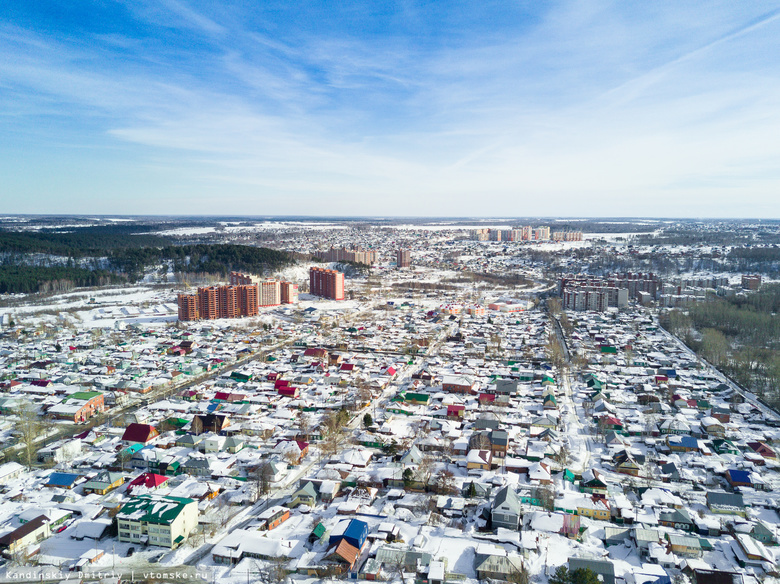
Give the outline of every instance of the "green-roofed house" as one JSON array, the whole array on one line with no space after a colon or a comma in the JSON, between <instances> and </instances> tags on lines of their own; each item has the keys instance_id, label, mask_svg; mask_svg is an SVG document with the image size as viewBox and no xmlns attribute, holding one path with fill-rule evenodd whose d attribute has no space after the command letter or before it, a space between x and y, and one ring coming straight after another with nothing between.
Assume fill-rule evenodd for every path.
<instances>
[{"instance_id":1,"label":"green-roofed house","mask_svg":"<svg viewBox=\"0 0 780 584\"><path fill-rule=\"evenodd\" d=\"M83 487L84 494L97 493L95 494L104 495L110 491L124 484L125 480L125 475L121 473L105 471L101 472L92 479L84 484Z\"/></svg>"},{"instance_id":2,"label":"green-roofed house","mask_svg":"<svg viewBox=\"0 0 780 584\"><path fill-rule=\"evenodd\" d=\"M175 548L185 541L198 524L199 511L195 500L177 497L148 495L141 495L132 499L121 508L117 514L118 537L120 542L156 545L162 547Z\"/></svg>"}]
</instances>

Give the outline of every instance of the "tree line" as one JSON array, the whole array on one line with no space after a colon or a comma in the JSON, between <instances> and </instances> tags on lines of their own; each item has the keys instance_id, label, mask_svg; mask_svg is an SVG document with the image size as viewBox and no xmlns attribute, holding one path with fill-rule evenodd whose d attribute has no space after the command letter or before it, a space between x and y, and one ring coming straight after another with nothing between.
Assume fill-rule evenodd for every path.
<instances>
[{"instance_id":1,"label":"tree line","mask_svg":"<svg viewBox=\"0 0 780 584\"><path fill-rule=\"evenodd\" d=\"M773 404L780 404L780 317L780 284L764 285L756 294L721 298L692 305L685 312L676 309L663 314L660 324L679 337L700 356L710 362L744 386Z\"/></svg>"},{"instance_id":2,"label":"tree line","mask_svg":"<svg viewBox=\"0 0 780 584\"><path fill-rule=\"evenodd\" d=\"M118 283L126 281L126 277L103 270L91 270L84 268L64 267L40 267L21 265L14 266L0 266L0 293L39 293L62 292L78 287L86 287L99 286Z\"/></svg>"}]
</instances>

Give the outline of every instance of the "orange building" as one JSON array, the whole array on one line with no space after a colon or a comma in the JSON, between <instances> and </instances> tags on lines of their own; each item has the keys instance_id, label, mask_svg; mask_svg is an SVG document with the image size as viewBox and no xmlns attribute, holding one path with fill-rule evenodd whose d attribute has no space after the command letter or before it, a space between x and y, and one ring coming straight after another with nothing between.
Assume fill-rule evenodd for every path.
<instances>
[{"instance_id":1,"label":"orange building","mask_svg":"<svg viewBox=\"0 0 780 584\"><path fill-rule=\"evenodd\" d=\"M179 294L177 299L179 320L184 321L189 321L201 319L210 320L221 318L235 318L245 316L256 316L258 312L258 285L223 286L199 287L196 295Z\"/></svg>"},{"instance_id":2,"label":"orange building","mask_svg":"<svg viewBox=\"0 0 780 584\"><path fill-rule=\"evenodd\" d=\"M198 320L200 317L198 299L198 295L179 294L177 299L178 307L178 319L181 321L191 321Z\"/></svg>"},{"instance_id":3,"label":"orange building","mask_svg":"<svg viewBox=\"0 0 780 584\"><path fill-rule=\"evenodd\" d=\"M336 300L344 300L344 274L338 271L325 269L317 267L310 267L310 293L314 295Z\"/></svg>"},{"instance_id":4,"label":"orange building","mask_svg":"<svg viewBox=\"0 0 780 584\"><path fill-rule=\"evenodd\" d=\"M283 281L280 285L281 299L281 304L292 304L298 302L298 285L287 281Z\"/></svg>"}]
</instances>

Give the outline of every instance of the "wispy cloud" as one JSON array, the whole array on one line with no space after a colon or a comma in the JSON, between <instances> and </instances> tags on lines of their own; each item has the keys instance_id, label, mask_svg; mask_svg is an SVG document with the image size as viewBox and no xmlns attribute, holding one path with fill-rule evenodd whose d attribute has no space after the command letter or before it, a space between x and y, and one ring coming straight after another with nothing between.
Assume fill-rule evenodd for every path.
<instances>
[{"instance_id":1,"label":"wispy cloud","mask_svg":"<svg viewBox=\"0 0 780 584\"><path fill-rule=\"evenodd\" d=\"M569 2L496 27L494 35L486 35L490 16L470 5L475 31L421 40L407 31L424 29L432 15L412 5L394 15L396 30L386 34L353 27L352 14L332 29L306 29L282 18L260 25L246 14L196 9L182 0L124 4L143 27L118 26L95 30L90 43L66 33L0 23L0 100L7 125L18 135L51 135L38 143L102 144L107 141L133 149L126 160L145 176L160 212L174 212L179 200L158 195L172 184L195 195L221 190L226 200L244 201L249 211L297 212L385 213L388 197L415 214L550 214L570 209L573 214L674 214L682 200L707 198L713 214L734 214L746 207L731 203L735 189L759 208L780 181L774 162L780 157L780 88L777 57L767 53L780 23L780 10L714 7L699 21L690 18L689 7L672 3L635 8L622 4ZM66 177L75 193L89 177ZM742 57L748 49L759 56L746 63ZM25 156L37 154L34 143Z\"/></svg>"}]
</instances>

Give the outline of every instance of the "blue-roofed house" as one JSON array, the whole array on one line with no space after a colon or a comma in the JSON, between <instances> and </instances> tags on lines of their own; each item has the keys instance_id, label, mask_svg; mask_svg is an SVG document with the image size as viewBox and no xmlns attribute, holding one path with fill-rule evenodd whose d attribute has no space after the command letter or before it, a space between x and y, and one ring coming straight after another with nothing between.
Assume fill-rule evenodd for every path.
<instances>
[{"instance_id":1,"label":"blue-roofed house","mask_svg":"<svg viewBox=\"0 0 780 584\"><path fill-rule=\"evenodd\" d=\"M728 469L726 472L726 479L729 483L731 487L751 487L754 485L750 475L750 471L735 469Z\"/></svg>"},{"instance_id":2,"label":"blue-roofed house","mask_svg":"<svg viewBox=\"0 0 780 584\"><path fill-rule=\"evenodd\" d=\"M54 472L48 477L47 482L43 485L46 487L72 489L80 475L70 473Z\"/></svg>"},{"instance_id":3,"label":"blue-roofed house","mask_svg":"<svg viewBox=\"0 0 780 584\"><path fill-rule=\"evenodd\" d=\"M329 538L329 547L336 545L342 540L344 540L351 545L360 550L365 542L368 532L368 526L365 522L355 519L340 521L332 531Z\"/></svg>"},{"instance_id":4,"label":"blue-roofed house","mask_svg":"<svg viewBox=\"0 0 780 584\"><path fill-rule=\"evenodd\" d=\"M691 436L679 435L668 435L666 439L667 444L672 452L690 452L699 450L699 444L697 439Z\"/></svg>"}]
</instances>

